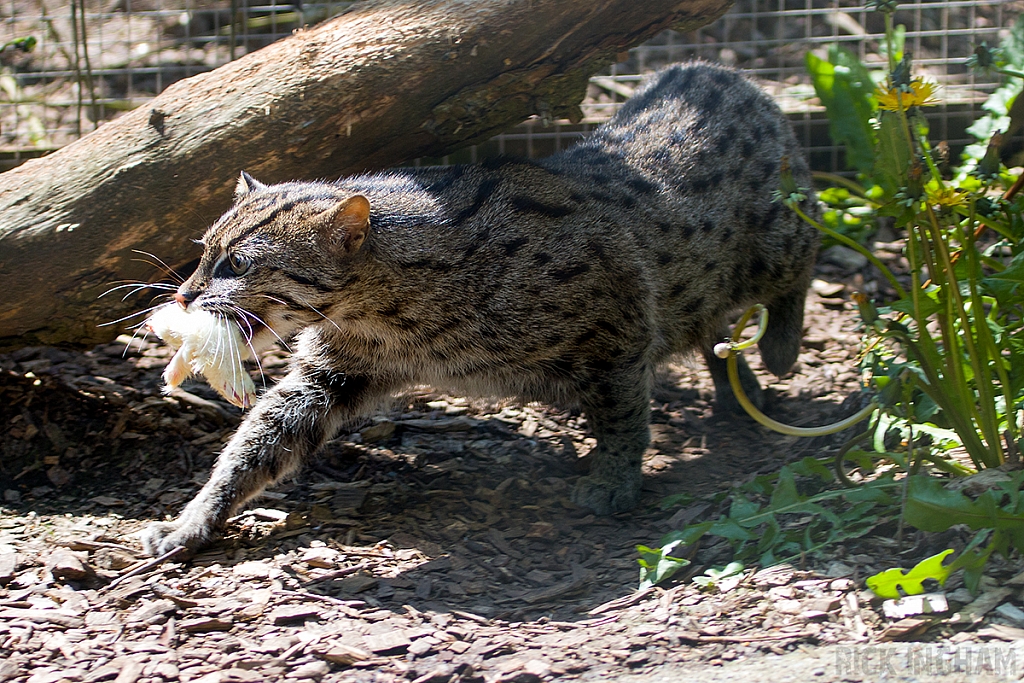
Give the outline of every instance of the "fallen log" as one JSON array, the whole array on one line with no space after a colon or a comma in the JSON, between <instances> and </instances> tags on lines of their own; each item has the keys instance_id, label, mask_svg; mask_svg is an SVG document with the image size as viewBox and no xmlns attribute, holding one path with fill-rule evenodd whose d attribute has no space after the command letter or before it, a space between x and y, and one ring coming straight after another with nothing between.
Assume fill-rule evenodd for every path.
<instances>
[{"instance_id":1,"label":"fallen log","mask_svg":"<svg viewBox=\"0 0 1024 683\"><path fill-rule=\"evenodd\" d=\"M351 11L316 28L302 31L215 70L175 83L146 106L128 113L65 148L0 175L0 348L39 344L89 345L113 338L124 326L97 327L143 307L149 296L96 298L117 281L154 279L154 272L133 250L152 253L177 268L200 254L192 240L228 206L240 168L264 181L327 178L390 166L421 156L438 155L487 138L535 114L576 119L589 76L620 52L669 27L696 28L722 15L732 0L515 0L507 2L488 0L374 0L357 3Z\"/></svg>"}]
</instances>

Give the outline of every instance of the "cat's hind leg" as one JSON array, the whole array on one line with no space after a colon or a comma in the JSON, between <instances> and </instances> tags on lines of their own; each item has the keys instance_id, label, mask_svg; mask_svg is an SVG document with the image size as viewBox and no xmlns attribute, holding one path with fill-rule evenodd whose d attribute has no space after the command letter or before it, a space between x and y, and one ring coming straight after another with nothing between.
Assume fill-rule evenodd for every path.
<instances>
[{"instance_id":1,"label":"cat's hind leg","mask_svg":"<svg viewBox=\"0 0 1024 683\"><path fill-rule=\"evenodd\" d=\"M637 364L609 371L591 384L582 401L587 421L598 443L591 457L590 473L578 481L571 496L574 503L591 509L598 514L607 515L632 509L639 503L642 484L642 459L649 442L650 389L651 373L646 364Z\"/></svg>"}]
</instances>

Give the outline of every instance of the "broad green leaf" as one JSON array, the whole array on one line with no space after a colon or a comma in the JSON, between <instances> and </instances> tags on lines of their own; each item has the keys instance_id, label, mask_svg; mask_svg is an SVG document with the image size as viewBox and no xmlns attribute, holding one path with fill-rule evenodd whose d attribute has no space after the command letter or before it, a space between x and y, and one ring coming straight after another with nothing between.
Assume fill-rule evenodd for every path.
<instances>
[{"instance_id":1,"label":"broad green leaf","mask_svg":"<svg viewBox=\"0 0 1024 683\"><path fill-rule=\"evenodd\" d=\"M901 118L897 112L878 111L879 122L877 154L874 158L874 176L891 191L905 187L909 184L908 173L914 155L908 138L908 134Z\"/></svg>"},{"instance_id":2,"label":"broad green leaf","mask_svg":"<svg viewBox=\"0 0 1024 683\"><path fill-rule=\"evenodd\" d=\"M943 307L935 298L927 296L921 296L919 299L920 310L919 315L923 318L927 318L942 310ZM911 316L915 315L913 300L908 296L893 302L889 306L891 309Z\"/></svg>"},{"instance_id":3,"label":"broad green leaf","mask_svg":"<svg viewBox=\"0 0 1024 683\"><path fill-rule=\"evenodd\" d=\"M713 526L709 529L709 533L713 534L734 542L742 542L750 540L754 537L751 532L746 529L735 519L731 517L726 517L715 522Z\"/></svg>"},{"instance_id":4,"label":"broad green leaf","mask_svg":"<svg viewBox=\"0 0 1024 683\"><path fill-rule=\"evenodd\" d=\"M640 580L639 589L644 590L660 583L668 579L680 569L690 564L689 560L669 555L677 548L683 545L681 541L675 541L661 548L651 548L641 545L636 547L641 556L638 561L641 566L640 571Z\"/></svg>"},{"instance_id":5,"label":"broad green leaf","mask_svg":"<svg viewBox=\"0 0 1024 683\"><path fill-rule=\"evenodd\" d=\"M975 501L961 492L946 489L938 478L926 475L910 476L907 486L907 497L904 509L904 518L906 522L919 529L932 532L943 531L956 524L964 524L975 530L989 528L1019 534L1024 533L1024 513L1012 513L1000 508L997 499L1002 497L1003 492L988 491Z\"/></svg>"},{"instance_id":6,"label":"broad green leaf","mask_svg":"<svg viewBox=\"0 0 1024 683\"><path fill-rule=\"evenodd\" d=\"M879 596L888 599L898 599L901 595L899 589L903 589L903 594L914 595L925 592L922 582L927 579L934 579L942 586L948 577L951 569L942 565L943 560L954 551L949 549L920 562L908 572L900 568L893 568L867 578L866 583L869 589Z\"/></svg>"},{"instance_id":7,"label":"broad green leaf","mask_svg":"<svg viewBox=\"0 0 1024 683\"><path fill-rule=\"evenodd\" d=\"M744 495L735 495L730 506L729 517L735 520L745 520L750 518L757 514L760 510L760 505L753 501L749 500Z\"/></svg>"},{"instance_id":8,"label":"broad green leaf","mask_svg":"<svg viewBox=\"0 0 1024 683\"><path fill-rule=\"evenodd\" d=\"M817 477L826 483L831 483L835 478L833 471L816 458L809 456L797 462L793 463L789 466L795 474L806 477Z\"/></svg>"},{"instance_id":9,"label":"broad green leaf","mask_svg":"<svg viewBox=\"0 0 1024 683\"><path fill-rule=\"evenodd\" d=\"M663 510L678 506L686 506L693 502L694 496L689 493L684 492L667 496L660 501L659 508Z\"/></svg>"},{"instance_id":10,"label":"broad green leaf","mask_svg":"<svg viewBox=\"0 0 1024 683\"><path fill-rule=\"evenodd\" d=\"M875 135L870 123L875 106L873 95L874 87L870 74L853 53L834 44L829 50L828 60L823 60L809 51L806 56L806 65L818 98L826 108L830 125L830 135L837 144L845 147L848 166L870 176L874 162Z\"/></svg>"},{"instance_id":11,"label":"broad green leaf","mask_svg":"<svg viewBox=\"0 0 1024 683\"><path fill-rule=\"evenodd\" d=\"M795 481L792 470L787 466L783 466L780 471L778 480L770 501L769 509L773 510L777 510L800 503L802 499L797 490Z\"/></svg>"},{"instance_id":12,"label":"broad green leaf","mask_svg":"<svg viewBox=\"0 0 1024 683\"><path fill-rule=\"evenodd\" d=\"M990 293L1002 304L1019 303L1020 295L1019 287L1024 281L1024 252L1016 255L1008 266L1001 272L983 279L982 283L986 290Z\"/></svg>"},{"instance_id":13,"label":"broad green leaf","mask_svg":"<svg viewBox=\"0 0 1024 683\"><path fill-rule=\"evenodd\" d=\"M688 525L683 529L671 531L662 537L660 541L661 545L665 546L671 543L681 542L683 544L689 546L697 542L716 522L707 521L701 523Z\"/></svg>"},{"instance_id":14,"label":"broad green leaf","mask_svg":"<svg viewBox=\"0 0 1024 683\"><path fill-rule=\"evenodd\" d=\"M745 567L742 563L734 561L729 563L723 569L710 568L706 570L703 576L698 576L693 578L693 582L703 587L707 587L718 583L725 579L736 576L743 572Z\"/></svg>"},{"instance_id":15,"label":"broad green leaf","mask_svg":"<svg viewBox=\"0 0 1024 683\"><path fill-rule=\"evenodd\" d=\"M665 535L661 540L661 547L655 548L639 545L636 548L640 556L637 561L640 565L640 590L644 589L660 583L668 579L680 569L690 564L690 560L670 555L692 545L711 528L714 522L704 522L699 524L690 525L681 530L677 530Z\"/></svg>"}]
</instances>

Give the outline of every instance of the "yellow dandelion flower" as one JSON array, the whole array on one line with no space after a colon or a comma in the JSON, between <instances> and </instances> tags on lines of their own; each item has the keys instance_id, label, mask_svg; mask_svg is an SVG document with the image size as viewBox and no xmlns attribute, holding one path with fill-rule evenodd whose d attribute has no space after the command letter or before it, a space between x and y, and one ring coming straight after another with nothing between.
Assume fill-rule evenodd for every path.
<instances>
[{"instance_id":1,"label":"yellow dandelion flower","mask_svg":"<svg viewBox=\"0 0 1024 683\"><path fill-rule=\"evenodd\" d=\"M887 87L879 86L875 93L879 108L889 111L905 110L915 106L934 106L940 103L933 96L936 89L936 84L923 81L919 78L911 81L909 92L897 87Z\"/></svg>"},{"instance_id":2,"label":"yellow dandelion flower","mask_svg":"<svg viewBox=\"0 0 1024 683\"><path fill-rule=\"evenodd\" d=\"M961 205L966 201L969 193L960 189L944 185L939 187L932 186L926 187L926 202L932 206L953 207Z\"/></svg>"}]
</instances>

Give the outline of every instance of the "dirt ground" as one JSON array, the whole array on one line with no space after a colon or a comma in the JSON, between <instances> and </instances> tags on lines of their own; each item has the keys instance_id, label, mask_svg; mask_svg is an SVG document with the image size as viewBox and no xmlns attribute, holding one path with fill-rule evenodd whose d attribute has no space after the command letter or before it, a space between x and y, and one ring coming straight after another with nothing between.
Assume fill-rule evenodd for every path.
<instances>
[{"instance_id":1,"label":"dirt ground","mask_svg":"<svg viewBox=\"0 0 1024 683\"><path fill-rule=\"evenodd\" d=\"M0 492L0 682L115 681L119 683L270 681L466 682L747 680L1007 680L1024 674L1019 567L994 564L988 607L966 622L949 616L973 599L954 579L946 587L950 613L909 623L887 619L863 583L864 577L891 566L910 566L946 541L912 534L898 544L885 527L862 542L792 565L749 569L728 588L703 592L689 578L730 559L725 543L704 544L678 580L638 593L636 544L655 545L664 532L722 513L713 495L799 458L835 451L837 439L798 440L766 431L747 418L715 411L707 373L681 362L660 373L652 406L652 444L645 462L645 501L634 513L599 518L571 504L567 495L594 443L580 414L546 406L471 400L419 390L396 401L394 408L329 444L316 466L279 485L231 522L224 538L189 562L146 562L136 535L147 523L176 514L201 486L219 449L241 416L200 382L162 396L159 375L169 356L165 347L137 340L107 344L86 352L34 347L0 356ZM767 376L752 353L753 367L769 386L767 413L793 425L823 424L839 417L843 400L859 386L855 360L859 337L848 292L866 285L856 263L822 263L807 306L807 337L795 372L779 381ZM282 372L283 352L262 358L268 375ZM661 509L665 496L686 492L693 503ZM899 249L883 245L878 252L898 259Z\"/></svg>"}]
</instances>

